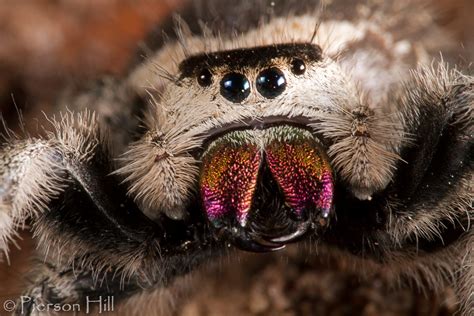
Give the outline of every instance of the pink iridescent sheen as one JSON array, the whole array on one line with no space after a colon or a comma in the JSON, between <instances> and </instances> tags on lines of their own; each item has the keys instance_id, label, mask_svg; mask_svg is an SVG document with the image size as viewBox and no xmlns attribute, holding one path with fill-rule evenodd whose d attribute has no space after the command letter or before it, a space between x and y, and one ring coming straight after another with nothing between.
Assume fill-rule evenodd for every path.
<instances>
[{"instance_id":1,"label":"pink iridescent sheen","mask_svg":"<svg viewBox=\"0 0 474 316\"><path fill-rule=\"evenodd\" d=\"M244 145L240 147L228 146L224 141L214 147L211 152L204 159L201 180L201 193L208 218L212 221L217 221L224 215L228 213L232 213L236 215L239 222L242 226L245 226L248 213L251 207L252 199L255 190L259 168L261 161L261 155L255 145Z\"/></svg>"},{"instance_id":2,"label":"pink iridescent sheen","mask_svg":"<svg viewBox=\"0 0 474 316\"><path fill-rule=\"evenodd\" d=\"M297 214L301 214L305 209L320 209L325 217L328 215L332 205L333 187L333 182L331 170L328 162L320 154L317 147L307 141L297 141L293 143L281 143L274 140L266 149L266 159L273 175L284 193L286 201L290 207L294 209Z\"/></svg>"},{"instance_id":3,"label":"pink iridescent sheen","mask_svg":"<svg viewBox=\"0 0 474 316\"><path fill-rule=\"evenodd\" d=\"M207 215L210 220L217 224L228 214L237 219L241 226L245 226L250 212L262 164L266 164L280 188L284 196L286 204L298 215L303 215L305 211L319 210L324 218L329 215L332 206L334 190L334 181L330 165L314 138L294 130L293 137L276 137L262 148L252 143L229 141L233 138L222 139L215 143L203 158L200 188L204 206Z\"/></svg>"}]
</instances>

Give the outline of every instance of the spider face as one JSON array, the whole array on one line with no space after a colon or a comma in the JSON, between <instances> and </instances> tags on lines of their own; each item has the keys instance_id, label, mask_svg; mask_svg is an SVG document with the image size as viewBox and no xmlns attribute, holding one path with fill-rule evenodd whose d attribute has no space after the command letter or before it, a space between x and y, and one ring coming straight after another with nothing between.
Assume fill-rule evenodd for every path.
<instances>
[{"instance_id":1,"label":"spider face","mask_svg":"<svg viewBox=\"0 0 474 316\"><path fill-rule=\"evenodd\" d=\"M325 113L333 112L342 105L358 105L358 98L355 87L335 62L323 55L320 47L314 44L296 43L254 47L246 49L228 50L192 56L180 62L178 80L165 86L157 113L158 120L151 123L154 134L149 134L154 144L153 152L159 147L153 168L143 175L157 184L155 199L148 202L150 209L169 210L183 210L174 215L185 212L182 205L203 205L206 216L222 230L231 213L234 217L224 231L235 231L239 235L248 235L241 232L242 227L253 227L253 209L258 208L260 213L269 212L268 218L286 218L289 214L299 219L290 221L289 227L278 229L265 238L273 240L289 240L301 235L316 220L312 213L321 213L325 219L330 215L332 190L322 183L333 182L326 152L328 143L317 128ZM255 190L269 191L261 183L265 177L267 185L275 185L267 200L269 205L256 207ZM318 178L316 187L296 188L294 182L308 183L313 178ZM304 176L303 168L308 161L317 162L318 167ZM242 172L242 178L227 180L236 173ZM194 192L199 192L200 201L193 201ZM277 170L275 166L287 164L284 170ZM287 183L281 179L292 176L293 180ZM218 165L220 169L219 176L213 173ZM311 200L314 205L302 206ZM283 211L282 204L291 211ZM225 149L232 144L233 150ZM185 180L179 182L180 174ZM239 196L230 195L231 190ZM225 185L226 189L216 188Z\"/></svg>"},{"instance_id":2,"label":"spider face","mask_svg":"<svg viewBox=\"0 0 474 316\"><path fill-rule=\"evenodd\" d=\"M197 95L193 100L208 99L175 110L179 112L191 110L194 114L214 109L213 116L196 120L189 130L208 124L213 126L196 136L202 141L202 149L196 158L200 173L196 174L201 205L206 216L216 229L239 247L247 250L260 251L279 249L286 243L299 238L310 230L314 232L326 225L332 208L334 182L332 170L324 146L309 123L318 124L314 114L322 107L330 108L332 100L325 104L317 104L321 97L329 97L326 86L314 86L313 76L323 76L331 66L331 61L324 62L319 46L308 44L282 44L219 52L190 57L180 64L181 75L176 87L194 90ZM307 89L314 98L300 99L298 95L309 95Z\"/></svg>"}]
</instances>

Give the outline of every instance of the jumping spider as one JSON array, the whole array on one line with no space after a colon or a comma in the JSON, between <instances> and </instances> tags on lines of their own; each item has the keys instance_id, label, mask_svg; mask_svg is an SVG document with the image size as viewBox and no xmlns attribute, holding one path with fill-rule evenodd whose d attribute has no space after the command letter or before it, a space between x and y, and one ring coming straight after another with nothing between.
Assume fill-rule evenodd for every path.
<instances>
[{"instance_id":1,"label":"jumping spider","mask_svg":"<svg viewBox=\"0 0 474 316\"><path fill-rule=\"evenodd\" d=\"M428 12L402 1L391 6L337 1L322 10L315 0L274 2L260 0L225 2L213 1L199 3L174 20L175 35L150 43L149 58L136 65L126 78L102 81L101 85L65 103L70 109L51 121L54 128L43 138L8 136L0 151L0 248L5 254L17 228L29 217L42 261L25 295L33 299L17 313L35 314L34 303L82 303L85 296L114 295L116 302L124 302L151 289L168 287L177 276L190 273L200 264L237 248L257 252L275 251L290 243L306 239L319 255L346 260L369 277L381 270L389 271L397 280L436 290L452 284L462 313L471 315L474 305L474 232L469 222L473 214L473 77L446 65L451 53L435 58L451 42L434 24Z\"/></svg>"}]
</instances>

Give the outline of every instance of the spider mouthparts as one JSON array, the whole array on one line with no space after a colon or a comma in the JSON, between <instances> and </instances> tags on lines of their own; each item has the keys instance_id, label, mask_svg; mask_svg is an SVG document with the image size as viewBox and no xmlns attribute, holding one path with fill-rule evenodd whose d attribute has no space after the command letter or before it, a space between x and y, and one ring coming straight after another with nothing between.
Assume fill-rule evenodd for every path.
<instances>
[{"instance_id":1,"label":"spider mouthparts","mask_svg":"<svg viewBox=\"0 0 474 316\"><path fill-rule=\"evenodd\" d=\"M233 228L229 229L225 228L223 232L224 236L230 241L231 241L233 245L242 250L253 252L268 252L280 250L284 248L285 244L273 242L264 239L259 236L254 236L247 232L241 229L237 229Z\"/></svg>"},{"instance_id":2,"label":"spider mouthparts","mask_svg":"<svg viewBox=\"0 0 474 316\"><path fill-rule=\"evenodd\" d=\"M308 232L311 225L310 221L304 221L306 222L301 223L296 230L292 233L287 235L276 237L269 238L268 241L275 243L287 243L295 241L302 237Z\"/></svg>"},{"instance_id":3,"label":"spider mouthparts","mask_svg":"<svg viewBox=\"0 0 474 316\"><path fill-rule=\"evenodd\" d=\"M285 244L302 238L315 225L319 225L317 219L328 217L329 211L332 207L333 183L332 172L327 159L318 142L308 131L294 126L282 125L260 130L244 130L230 132L211 143L203 156L200 183L200 190L205 214L214 227L225 229L227 238L238 247L245 250L261 252L279 249Z\"/></svg>"}]
</instances>

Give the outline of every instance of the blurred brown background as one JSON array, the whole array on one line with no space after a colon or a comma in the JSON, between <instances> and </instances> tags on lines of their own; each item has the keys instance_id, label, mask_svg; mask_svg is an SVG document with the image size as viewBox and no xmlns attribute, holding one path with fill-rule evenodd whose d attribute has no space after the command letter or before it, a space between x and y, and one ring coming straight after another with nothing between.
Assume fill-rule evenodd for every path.
<instances>
[{"instance_id":1,"label":"blurred brown background","mask_svg":"<svg viewBox=\"0 0 474 316\"><path fill-rule=\"evenodd\" d=\"M32 111L48 108L59 91L67 85L94 79L103 74L111 74L120 75L127 66L132 56L137 50L137 43L144 38L146 34L173 10L177 9L184 1L178 0L32 0L25 1L2 0L0 4L0 108L3 115L8 117L15 111L14 102L27 115Z\"/></svg>"},{"instance_id":2,"label":"blurred brown background","mask_svg":"<svg viewBox=\"0 0 474 316\"><path fill-rule=\"evenodd\" d=\"M41 116L40 112L49 108L58 92L70 83L91 80L103 74L119 74L124 71L140 40L163 18L183 4L183 0L24 0L1 0L0 5L0 107L1 113L13 127L17 118L15 104L24 113L26 120ZM315 298L305 292L308 278L325 279L321 284L334 284L335 271L313 271L300 262L288 268L288 275L279 279L278 267L285 263L273 257L256 260L254 256L247 256L241 263L247 267L243 270L222 271L222 277L226 279L225 286L214 278L209 278L209 282L201 285L201 289L191 301L183 307L183 315L220 315L225 312L229 315L250 314L263 315L269 304L301 304L305 297L315 302ZM474 0L433 0L434 9L439 13L438 23L451 30L458 41L464 43L468 56L473 56ZM333 304L338 305L339 298L366 315L377 315L386 308L383 304L374 306L369 304L371 295L379 295L377 281L372 284L356 286L354 277L348 275L340 289L332 291L322 289L314 295L332 295ZM0 302L19 293L30 253L31 243L28 233L23 233L24 240L18 242L23 250L14 249L10 255L10 265L0 262ZM449 301L445 301L442 309L430 308L436 303L427 298L418 299L408 291L395 299L394 304L404 303L419 307L421 311L408 308L413 315L440 315L450 313ZM344 297L345 288L361 291L359 296ZM315 306L310 305L302 308L314 310ZM402 315L395 310L390 315ZM289 281L294 287L287 288ZM448 288L445 300L450 294Z\"/></svg>"}]
</instances>

